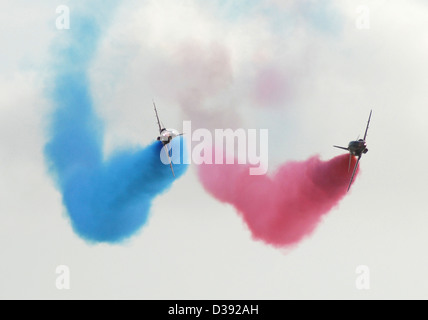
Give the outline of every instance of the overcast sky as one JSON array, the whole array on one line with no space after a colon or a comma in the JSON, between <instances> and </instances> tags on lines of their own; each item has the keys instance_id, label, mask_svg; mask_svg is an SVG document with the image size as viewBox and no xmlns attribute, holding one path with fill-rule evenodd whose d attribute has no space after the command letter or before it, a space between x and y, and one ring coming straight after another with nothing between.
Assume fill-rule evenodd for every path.
<instances>
[{"instance_id":1,"label":"overcast sky","mask_svg":"<svg viewBox=\"0 0 428 320\"><path fill-rule=\"evenodd\" d=\"M122 146L147 145L156 138L157 128L153 118L152 99L156 100L162 120L167 126L182 129L182 120L191 120L195 127L269 129L269 172L288 160L304 160L318 153L324 161L341 153L333 144L343 145L363 134L369 112L374 109L367 142L370 151L361 160L361 171L350 192L321 222L313 233L293 248L279 249L253 239L249 230L233 207L219 202L203 190L193 164L169 191L154 199L147 225L123 244L88 244L73 231L61 200L61 196L47 170L43 152L52 104L46 93L55 43L65 33L73 30L73 14L78 11L103 17L104 7L74 5L70 1L0 2L0 59L0 247L0 298L53 299L372 299L426 299L428 287L426 246L428 242L427 166L428 66L428 5L423 1L340 0L322 1L264 0L255 1L193 0L130 1L115 7L109 20L101 24L101 35L95 58L90 67L91 91L97 111L105 125L105 157ZM70 9L70 30L58 30L56 8L66 4ZM69 268L70 289L58 289L56 268L62 264ZM368 266L370 289L357 288L357 266Z\"/></svg>"}]
</instances>

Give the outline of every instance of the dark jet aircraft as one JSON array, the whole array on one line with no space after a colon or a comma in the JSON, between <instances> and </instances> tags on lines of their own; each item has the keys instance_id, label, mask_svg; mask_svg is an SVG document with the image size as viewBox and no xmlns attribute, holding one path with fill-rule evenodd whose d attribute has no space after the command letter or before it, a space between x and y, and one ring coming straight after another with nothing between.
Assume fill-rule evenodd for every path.
<instances>
[{"instance_id":1,"label":"dark jet aircraft","mask_svg":"<svg viewBox=\"0 0 428 320\"><path fill-rule=\"evenodd\" d=\"M350 155L349 162L348 171L350 170L351 160L352 160L352 156L354 156L358 157L357 161L354 167L353 173L348 187L348 192L353 182L353 181L355 173L358 167L360 159L361 159L362 155L367 153L368 151L366 140L368 130L372 113L371 109L367 125L363 139L361 139L354 141L349 142L348 147L334 146L334 147L349 151Z\"/></svg>"},{"instance_id":2,"label":"dark jet aircraft","mask_svg":"<svg viewBox=\"0 0 428 320\"><path fill-rule=\"evenodd\" d=\"M175 177L174 171L172 166L172 162L170 157L169 152L167 145L171 142L172 139L178 136L183 135L183 133L178 133L178 131L174 129L166 129L163 125L163 123L161 127L161 122L159 119L155 103L153 102L155 114L157 119L157 123L159 128L159 135L157 138L157 140L162 142L166 154L169 160L169 164L173 175Z\"/></svg>"}]
</instances>

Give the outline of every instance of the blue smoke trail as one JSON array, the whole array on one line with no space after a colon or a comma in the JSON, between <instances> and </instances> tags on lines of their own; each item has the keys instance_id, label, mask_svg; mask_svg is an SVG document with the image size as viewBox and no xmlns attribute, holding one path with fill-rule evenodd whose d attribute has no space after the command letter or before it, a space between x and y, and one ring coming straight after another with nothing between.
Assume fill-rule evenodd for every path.
<instances>
[{"instance_id":1,"label":"blue smoke trail","mask_svg":"<svg viewBox=\"0 0 428 320\"><path fill-rule=\"evenodd\" d=\"M75 232L89 242L103 242L118 243L136 233L146 223L153 198L168 189L175 179L171 173L169 165L164 165L160 159L162 143L157 141L144 148L116 152L108 161L104 161L102 152L103 140L103 123L96 115L90 91L90 83L88 75L88 68L93 58L101 34L99 26L95 18L74 13L70 30L62 31L63 39L55 51L56 60L53 64L53 79L49 94L54 106L50 121L48 142L45 147L45 154L50 172L55 178L58 188L62 192L63 201ZM186 164L184 140L180 137L171 141L173 150L181 150L181 164L174 164L174 170L177 178L184 174L187 168ZM155 127L151 133L156 133Z\"/></svg>"}]
</instances>

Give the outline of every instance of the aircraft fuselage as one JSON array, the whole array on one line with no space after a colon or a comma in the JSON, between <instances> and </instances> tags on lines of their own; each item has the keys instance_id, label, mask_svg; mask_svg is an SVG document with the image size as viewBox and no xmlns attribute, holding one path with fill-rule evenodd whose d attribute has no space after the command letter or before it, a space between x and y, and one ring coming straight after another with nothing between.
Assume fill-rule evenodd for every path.
<instances>
[{"instance_id":1,"label":"aircraft fuselage","mask_svg":"<svg viewBox=\"0 0 428 320\"><path fill-rule=\"evenodd\" d=\"M179 135L178 131L174 129L164 129L166 128L162 129L159 137L157 137L157 140L163 142L164 145L169 143L171 140Z\"/></svg>"},{"instance_id":2,"label":"aircraft fuselage","mask_svg":"<svg viewBox=\"0 0 428 320\"><path fill-rule=\"evenodd\" d=\"M364 140L360 139L358 140L349 142L348 149L351 154L358 157L368 152L367 145L367 144Z\"/></svg>"}]
</instances>

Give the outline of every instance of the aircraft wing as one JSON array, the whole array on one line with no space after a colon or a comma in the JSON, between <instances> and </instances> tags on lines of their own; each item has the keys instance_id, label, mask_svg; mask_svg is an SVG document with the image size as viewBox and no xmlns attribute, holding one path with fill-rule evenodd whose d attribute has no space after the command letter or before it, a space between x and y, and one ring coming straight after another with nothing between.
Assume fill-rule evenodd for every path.
<instances>
[{"instance_id":1,"label":"aircraft wing","mask_svg":"<svg viewBox=\"0 0 428 320\"><path fill-rule=\"evenodd\" d=\"M334 145L334 147L349 151L349 148L338 146Z\"/></svg>"},{"instance_id":2,"label":"aircraft wing","mask_svg":"<svg viewBox=\"0 0 428 320\"><path fill-rule=\"evenodd\" d=\"M162 130L160 122L157 111L156 106L153 100L154 109L157 120L158 125L159 129L159 133L163 132L162 131Z\"/></svg>"},{"instance_id":3,"label":"aircraft wing","mask_svg":"<svg viewBox=\"0 0 428 320\"><path fill-rule=\"evenodd\" d=\"M363 139L365 142L367 134L369 126L372 113L372 111L371 109L367 125L365 132L364 139Z\"/></svg>"},{"instance_id":4,"label":"aircraft wing","mask_svg":"<svg viewBox=\"0 0 428 320\"><path fill-rule=\"evenodd\" d=\"M175 178L175 174L173 168L171 159L169 155L169 151L167 146L168 145L164 144L164 149L169 160L170 167L173 175Z\"/></svg>"},{"instance_id":5,"label":"aircraft wing","mask_svg":"<svg viewBox=\"0 0 428 320\"><path fill-rule=\"evenodd\" d=\"M348 192L352 184L355 174L359 164L360 158L361 160L361 154L358 158L358 159L354 167L353 173L347 190Z\"/></svg>"}]
</instances>

